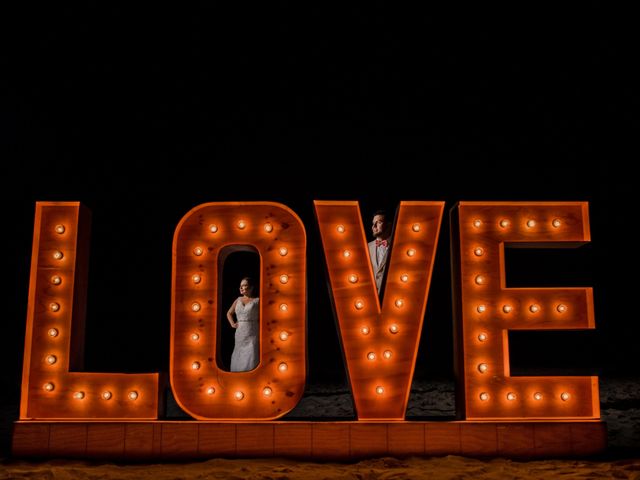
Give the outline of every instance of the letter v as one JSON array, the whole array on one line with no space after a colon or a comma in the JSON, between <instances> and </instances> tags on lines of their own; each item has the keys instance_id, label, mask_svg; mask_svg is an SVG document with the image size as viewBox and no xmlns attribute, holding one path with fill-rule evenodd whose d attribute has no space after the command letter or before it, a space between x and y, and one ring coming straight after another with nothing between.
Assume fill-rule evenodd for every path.
<instances>
[{"instance_id":1,"label":"letter v","mask_svg":"<svg viewBox=\"0 0 640 480\"><path fill-rule=\"evenodd\" d=\"M384 286L384 298L381 309L358 202L354 201L314 201L315 209L323 244L332 293L332 300L337 320L358 419L404 420L424 316L443 211L445 202L400 202L387 264L387 277Z\"/></svg>"}]
</instances>

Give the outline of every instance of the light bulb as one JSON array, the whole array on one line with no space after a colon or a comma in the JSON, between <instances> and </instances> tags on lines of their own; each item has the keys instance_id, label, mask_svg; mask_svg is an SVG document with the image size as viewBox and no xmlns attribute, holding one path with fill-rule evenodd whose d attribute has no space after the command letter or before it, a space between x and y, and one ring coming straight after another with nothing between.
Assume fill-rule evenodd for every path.
<instances>
[{"instance_id":1,"label":"light bulb","mask_svg":"<svg viewBox=\"0 0 640 480\"><path fill-rule=\"evenodd\" d=\"M265 222L264 227L265 232L270 233L272 232L274 227L273 226L271 223L266 223Z\"/></svg>"},{"instance_id":2,"label":"light bulb","mask_svg":"<svg viewBox=\"0 0 640 480\"><path fill-rule=\"evenodd\" d=\"M210 225L209 226L209 231L214 234L218 232L218 226L216 224L212 224Z\"/></svg>"},{"instance_id":3,"label":"light bulb","mask_svg":"<svg viewBox=\"0 0 640 480\"><path fill-rule=\"evenodd\" d=\"M474 250L474 254L477 256L482 256L484 253L484 249L481 247L476 247Z\"/></svg>"},{"instance_id":4,"label":"light bulb","mask_svg":"<svg viewBox=\"0 0 640 480\"><path fill-rule=\"evenodd\" d=\"M527 227L531 228L535 227L536 223L535 220L531 219L529 219L526 223Z\"/></svg>"},{"instance_id":5,"label":"light bulb","mask_svg":"<svg viewBox=\"0 0 640 480\"><path fill-rule=\"evenodd\" d=\"M481 343L482 342L486 341L488 337L486 333L483 332L478 335L478 339Z\"/></svg>"},{"instance_id":6,"label":"light bulb","mask_svg":"<svg viewBox=\"0 0 640 480\"><path fill-rule=\"evenodd\" d=\"M386 359L390 359L392 356L392 352L389 350L385 350L383 353L383 357Z\"/></svg>"},{"instance_id":7,"label":"light bulb","mask_svg":"<svg viewBox=\"0 0 640 480\"><path fill-rule=\"evenodd\" d=\"M201 336L197 333L192 333L190 337L192 341L198 341L200 337Z\"/></svg>"},{"instance_id":8,"label":"light bulb","mask_svg":"<svg viewBox=\"0 0 640 480\"><path fill-rule=\"evenodd\" d=\"M478 228L482 225L482 221L478 219L475 219L473 222L473 226L476 228Z\"/></svg>"},{"instance_id":9,"label":"light bulb","mask_svg":"<svg viewBox=\"0 0 640 480\"><path fill-rule=\"evenodd\" d=\"M479 285L482 285L486 283L486 278L482 275L477 275L475 278L475 283Z\"/></svg>"},{"instance_id":10,"label":"light bulb","mask_svg":"<svg viewBox=\"0 0 640 480\"><path fill-rule=\"evenodd\" d=\"M59 285L62 283L62 279L60 276L56 275L55 275L51 277L51 283L55 285Z\"/></svg>"},{"instance_id":11,"label":"light bulb","mask_svg":"<svg viewBox=\"0 0 640 480\"><path fill-rule=\"evenodd\" d=\"M344 250L342 254L344 258L349 258L351 256L351 252L348 250Z\"/></svg>"},{"instance_id":12,"label":"light bulb","mask_svg":"<svg viewBox=\"0 0 640 480\"><path fill-rule=\"evenodd\" d=\"M55 385L53 384L54 383L48 382L44 384L43 387L44 390L49 392L54 390L55 389Z\"/></svg>"},{"instance_id":13,"label":"light bulb","mask_svg":"<svg viewBox=\"0 0 640 480\"><path fill-rule=\"evenodd\" d=\"M376 392L378 395L382 395L384 392L384 388L381 386L377 386L376 388Z\"/></svg>"},{"instance_id":14,"label":"light bulb","mask_svg":"<svg viewBox=\"0 0 640 480\"><path fill-rule=\"evenodd\" d=\"M367 355L368 360L372 361L376 359L376 354L373 352L369 352Z\"/></svg>"},{"instance_id":15,"label":"light bulb","mask_svg":"<svg viewBox=\"0 0 640 480\"><path fill-rule=\"evenodd\" d=\"M487 401L490 397L488 393L487 392L484 392L480 393L479 397L481 401Z\"/></svg>"},{"instance_id":16,"label":"light bulb","mask_svg":"<svg viewBox=\"0 0 640 480\"><path fill-rule=\"evenodd\" d=\"M512 401L516 399L517 397L515 393L511 392L510 391L507 395L507 399L510 401Z\"/></svg>"},{"instance_id":17,"label":"light bulb","mask_svg":"<svg viewBox=\"0 0 640 480\"><path fill-rule=\"evenodd\" d=\"M55 232L58 234L63 234L65 231L65 226L61 224L59 224L55 226Z\"/></svg>"},{"instance_id":18,"label":"light bulb","mask_svg":"<svg viewBox=\"0 0 640 480\"><path fill-rule=\"evenodd\" d=\"M359 310L363 309L364 307L364 301L360 299L359 299L354 302L354 304L355 308Z\"/></svg>"},{"instance_id":19,"label":"light bulb","mask_svg":"<svg viewBox=\"0 0 640 480\"><path fill-rule=\"evenodd\" d=\"M280 247L279 250L279 254L282 256L286 256L288 252L288 249L285 247Z\"/></svg>"},{"instance_id":20,"label":"light bulb","mask_svg":"<svg viewBox=\"0 0 640 480\"><path fill-rule=\"evenodd\" d=\"M556 228L560 227L562 222L558 219L554 219L552 222L552 226L555 228Z\"/></svg>"},{"instance_id":21,"label":"light bulb","mask_svg":"<svg viewBox=\"0 0 640 480\"><path fill-rule=\"evenodd\" d=\"M415 232L419 232L420 230L420 224L418 223L414 223L412 226L412 230Z\"/></svg>"},{"instance_id":22,"label":"light bulb","mask_svg":"<svg viewBox=\"0 0 640 480\"><path fill-rule=\"evenodd\" d=\"M478 305L476 309L478 313L484 313L486 310L486 305L482 304L480 305Z\"/></svg>"},{"instance_id":23,"label":"light bulb","mask_svg":"<svg viewBox=\"0 0 640 480\"><path fill-rule=\"evenodd\" d=\"M50 328L48 331L48 335L51 337L57 337L59 333L58 329L54 328Z\"/></svg>"},{"instance_id":24,"label":"light bulb","mask_svg":"<svg viewBox=\"0 0 640 480\"><path fill-rule=\"evenodd\" d=\"M49 304L49 307L51 311L56 312L60 310L60 306L58 303L54 302L53 302Z\"/></svg>"},{"instance_id":25,"label":"light bulb","mask_svg":"<svg viewBox=\"0 0 640 480\"><path fill-rule=\"evenodd\" d=\"M285 331L281 331L279 335L280 340L285 341L288 339L289 333Z\"/></svg>"},{"instance_id":26,"label":"light bulb","mask_svg":"<svg viewBox=\"0 0 640 480\"><path fill-rule=\"evenodd\" d=\"M505 228L509 227L510 223L510 221L506 219L501 219L503 220L500 220L499 224L501 228Z\"/></svg>"},{"instance_id":27,"label":"light bulb","mask_svg":"<svg viewBox=\"0 0 640 480\"><path fill-rule=\"evenodd\" d=\"M336 228L336 231L337 229L338 233L342 233L341 234L345 232L345 228L344 225L338 225Z\"/></svg>"},{"instance_id":28,"label":"light bulb","mask_svg":"<svg viewBox=\"0 0 640 480\"><path fill-rule=\"evenodd\" d=\"M244 393L241 391L236 391L234 394L235 399L239 401L243 399L244 397Z\"/></svg>"},{"instance_id":29,"label":"light bulb","mask_svg":"<svg viewBox=\"0 0 640 480\"><path fill-rule=\"evenodd\" d=\"M559 313L563 313L567 311L568 307L567 306L563 304L558 304L556 308Z\"/></svg>"},{"instance_id":30,"label":"light bulb","mask_svg":"<svg viewBox=\"0 0 640 480\"><path fill-rule=\"evenodd\" d=\"M57 361L57 357L54 355L48 355L46 358L47 363L51 365L55 364Z\"/></svg>"},{"instance_id":31,"label":"light bulb","mask_svg":"<svg viewBox=\"0 0 640 480\"><path fill-rule=\"evenodd\" d=\"M108 400L112 398L112 392L108 391L103 391L101 395L101 398L105 400Z\"/></svg>"},{"instance_id":32,"label":"light bulb","mask_svg":"<svg viewBox=\"0 0 640 480\"><path fill-rule=\"evenodd\" d=\"M481 373L485 373L488 369L488 365L485 363L481 363L478 365L478 369Z\"/></svg>"},{"instance_id":33,"label":"light bulb","mask_svg":"<svg viewBox=\"0 0 640 480\"><path fill-rule=\"evenodd\" d=\"M535 392L533 396L534 399L537 400L541 400L543 397L542 393L538 392Z\"/></svg>"},{"instance_id":34,"label":"light bulb","mask_svg":"<svg viewBox=\"0 0 640 480\"><path fill-rule=\"evenodd\" d=\"M62 252L57 250L53 253L53 258L56 260L61 260L63 257L64 256Z\"/></svg>"},{"instance_id":35,"label":"light bulb","mask_svg":"<svg viewBox=\"0 0 640 480\"><path fill-rule=\"evenodd\" d=\"M504 305L503 305L502 309L504 313L508 313L512 312L513 308L511 305L507 304L506 304Z\"/></svg>"},{"instance_id":36,"label":"light bulb","mask_svg":"<svg viewBox=\"0 0 640 480\"><path fill-rule=\"evenodd\" d=\"M201 256L203 254L203 250L202 248L198 246L193 249L193 254L197 256Z\"/></svg>"},{"instance_id":37,"label":"light bulb","mask_svg":"<svg viewBox=\"0 0 640 480\"><path fill-rule=\"evenodd\" d=\"M288 305L284 303L283 303L279 305L279 309L282 311L287 311L288 309Z\"/></svg>"},{"instance_id":38,"label":"light bulb","mask_svg":"<svg viewBox=\"0 0 640 480\"><path fill-rule=\"evenodd\" d=\"M366 326L362 326L360 330L363 335L368 335L370 332L370 328Z\"/></svg>"},{"instance_id":39,"label":"light bulb","mask_svg":"<svg viewBox=\"0 0 640 480\"><path fill-rule=\"evenodd\" d=\"M269 387L264 387L262 392L265 397L271 397L271 396L273 392L271 388Z\"/></svg>"},{"instance_id":40,"label":"light bulb","mask_svg":"<svg viewBox=\"0 0 640 480\"><path fill-rule=\"evenodd\" d=\"M532 313L536 313L540 311L540 306L536 304L531 304L533 305L530 305L529 309Z\"/></svg>"},{"instance_id":41,"label":"light bulb","mask_svg":"<svg viewBox=\"0 0 640 480\"><path fill-rule=\"evenodd\" d=\"M395 306L398 308L400 308L404 306L404 300L402 299L396 299L395 302Z\"/></svg>"},{"instance_id":42,"label":"light bulb","mask_svg":"<svg viewBox=\"0 0 640 480\"><path fill-rule=\"evenodd\" d=\"M569 400L570 396L571 395L567 392L563 392L560 396L563 401L565 401Z\"/></svg>"},{"instance_id":43,"label":"light bulb","mask_svg":"<svg viewBox=\"0 0 640 480\"><path fill-rule=\"evenodd\" d=\"M279 278L280 283L285 284L289 281L289 276L286 274L281 274Z\"/></svg>"},{"instance_id":44,"label":"light bulb","mask_svg":"<svg viewBox=\"0 0 640 480\"><path fill-rule=\"evenodd\" d=\"M191 310L195 312L197 312L201 310L201 305L197 302L193 302L191 306Z\"/></svg>"},{"instance_id":45,"label":"light bulb","mask_svg":"<svg viewBox=\"0 0 640 480\"><path fill-rule=\"evenodd\" d=\"M207 394L209 395L213 395L215 392L216 391L214 387L213 386L209 386L206 391Z\"/></svg>"},{"instance_id":46,"label":"light bulb","mask_svg":"<svg viewBox=\"0 0 640 480\"><path fill-rule=\"evenodd\" d=\"M194 361L191 365L192 370L196 370L200 369L201 363L197 361Z\"/></svg>"},{"instance_id":47,"label":"light bulb","mask_svg":"<svg viewBox=\"0 0 640 480\"><path fill-rule=\"evenodd\" d=\"M245 229L247 225L245 221L243 220L239 220L237 223L237 227L242 230Z\"/></svg>"},{"instance_id":48,"label":"light bulb","mask_svg":"<svg viewBox=\"0 0 640 480\"><path fill-rule=\"evenodd\" d=\"M287 363L283 362L282 362L278 365L278 369L280 372L284 372L288 370L288 366Z\"/></svg>"},{"instance_id":49,"label":"light bulb","mask_svg":"<svg viewBox=\"0 0 640 480\"><path fill-rule=\"evenodd\" d=\"M352 275L349 275L348 279L350 283L357 283L358 281L358 276L354 274L350 274Z\"/></svg>"},{"instance_id":50,"label":"light bulb","mask_svg":"<svg viewBox=\"0 0 640 480\"><path fill-rule=\"evenodd\" d=\"M137 391L130 391L128 394L128 398L133 401L137 399L139 395Z\"/></svg>"},{"instance_id":51,"label":"light bulb","mask_svg":"<svg viewBox=\"0 0 640 480\"><path fill-rule=\"evenodd\" d=\"M409 275L407 274L403 274L400 276L400 280L404 283L408 282L409 278Z\"/></svg>"},{"instance_id":52,"label":"light bulb","mask_svg":"<svg viewBox=\"0 0 640 480\"><path fill-rule=\"evenodd\" d=\"M407 256L411 257L415 256L416 252L416 250L412 248L409 248L406 252Z\"/></svg>"},{"instance_id":53,"label":"light bulb","mask_svg":"<svg viewBox=\"0 0 640 480\"><path fill-rule=\"evenodd\" d=\"M201 283L202 279L201 275L197 274L195 274L192 276L192 280L194 284L198 284Z\"/></svg>"},{"instance_id":54,"label":"light bulb","mask_svg":"<svg viewBox=\"0 0 640 480\"><path fill-rule=\"evenodd\" d=\"M73 397L75 399L80 400L84 398L85 397L85 393L82 391L76 391L78 392L74 392Z\"/></svg>"},{"instance_id":55,"label":"light bulb","mask_svg":"<svg viewBox=\"0 0 640 480\"><path fill-rule=\"evenodd\" d=\"M399 329L398 325L394 323L389 326L389 331L393 334L394 334L398 333Z\"/></svg>"}]
</instances>

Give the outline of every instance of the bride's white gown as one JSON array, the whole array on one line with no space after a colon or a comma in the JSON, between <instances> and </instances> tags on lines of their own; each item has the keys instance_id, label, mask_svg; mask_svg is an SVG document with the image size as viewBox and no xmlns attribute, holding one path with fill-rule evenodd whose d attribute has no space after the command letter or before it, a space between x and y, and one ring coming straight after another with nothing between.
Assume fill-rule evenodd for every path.
<instances>
[{"instance_id":1,"label":"bride's white gown","mask_svg":"<svg viewBox=\"0 0 640 480\"><path fill-rule=\"evenodd\" d=\"M235 344L231 359L230 372L248 371L254 369L257 365L259 358L259 298L254 298L248 301L246 305L238 298L235 309L237 324L237 328L235 332Z\"/></svg>"}]
</instances>

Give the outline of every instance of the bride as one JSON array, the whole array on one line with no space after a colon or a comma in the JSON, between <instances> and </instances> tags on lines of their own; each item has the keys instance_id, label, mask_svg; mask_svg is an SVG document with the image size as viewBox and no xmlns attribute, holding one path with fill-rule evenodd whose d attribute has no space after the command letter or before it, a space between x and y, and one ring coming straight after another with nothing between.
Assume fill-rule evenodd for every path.
<instances>
[{"instance_id":1,"label":"bride","mask_svg":"<svg viewBox=\"0 0 640 480\"><path fill-rule=\"evenodd\" d=\"M227 318L233 328L236 329L235 336L235 344L231 359L230 371L235 372L248 371L253 369L257 366L259 358L259 298L253 296L254 292L254 284L251 278L246 277L241 280L239 289L241 296L234 301L227 313ZM235 313L236 320L232 317Z\"/></svg>"}]
</instances>

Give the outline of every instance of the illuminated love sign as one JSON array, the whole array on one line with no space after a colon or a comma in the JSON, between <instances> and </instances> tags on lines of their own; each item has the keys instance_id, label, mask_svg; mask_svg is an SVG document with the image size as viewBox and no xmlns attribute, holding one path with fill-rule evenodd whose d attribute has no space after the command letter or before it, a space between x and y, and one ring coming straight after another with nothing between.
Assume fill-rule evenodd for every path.
<instances>
[{"instance_id":1,"label":"illuminated love sign","mask_svg":"<svg viewBox=\"0 0 640 480\"><path fill-rule=\"evenodd\" d=\"M293 409L303 394L306 374L306 232L298 215L282 204L266 202L225 202L202 204L185 215L176 229L173 246L170 378L174 396L184 410L199 420L273 420ZM511 377L509 370L507 331L514 329L594 329L592 290L588 288L506 288L503 250L508 243L520 246L576 246L589 241L588 204L581 202L461 202L452 209L452 233L458 388L458 412L466 419L595 419L599 417L597 377ZM382 305L378 298L358 202L314 202L328 268L329 278L358 420L404 420L413 374L445 202L401 202L398 210ZM81 373L87 278L89 212L77 202L38 202L36 208L20 414L21 420L44 419L157 419L159 406L158 374ZM220 266L230 251L251 248L260 255L260 363L250 372L227 372L217 366Z\"/></svg>"}]
</instances>

